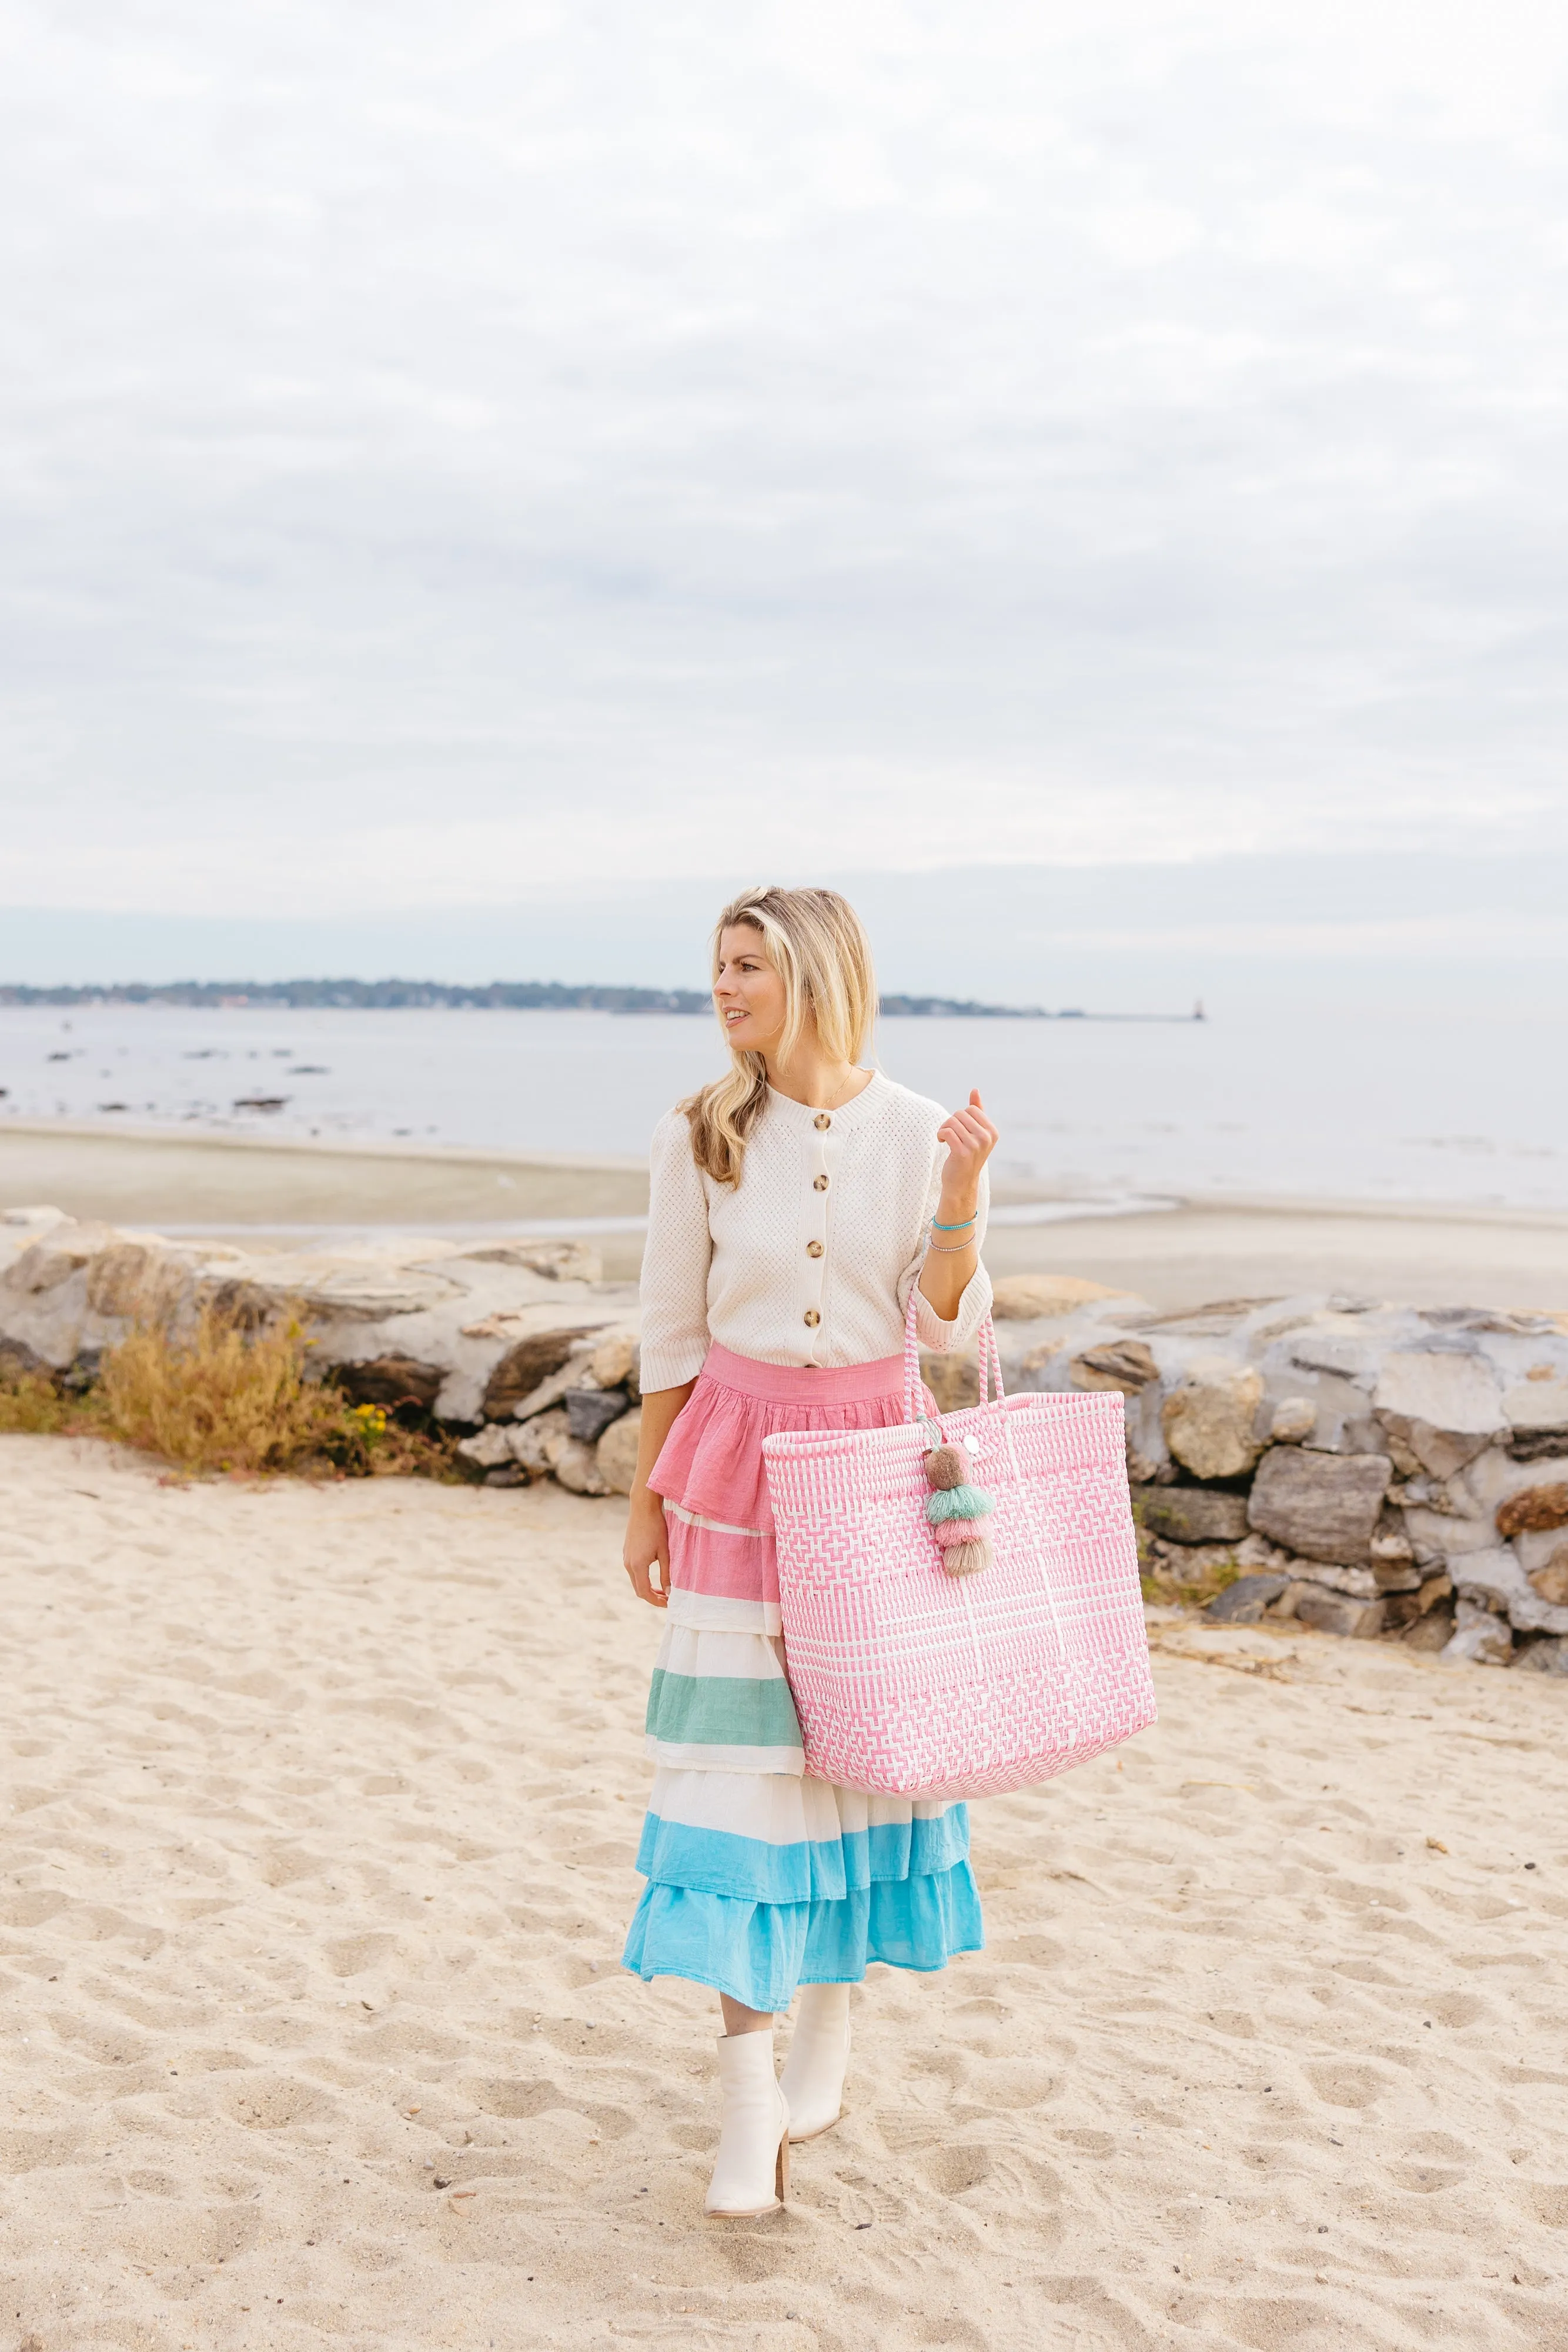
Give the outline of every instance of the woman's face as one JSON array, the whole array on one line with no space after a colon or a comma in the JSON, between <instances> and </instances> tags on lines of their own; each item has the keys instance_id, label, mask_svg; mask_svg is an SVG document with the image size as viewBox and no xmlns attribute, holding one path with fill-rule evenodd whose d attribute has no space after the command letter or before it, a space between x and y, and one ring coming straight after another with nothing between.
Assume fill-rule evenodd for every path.
<instances>
[{"instance_id":1,"label":"woman's face","mask_svg":"<svg viewBox=\"0 0 1568 2352\"><path fill-rule=\"evenodd\" d=\"M775 1049L783 1033L786 1015L786 992L783 980L768 960L763 935L752 926L737 924L721 934L718 971L713 992L719 1017L733 1047L765 1055Z\"/></svg>"}]
</instances>

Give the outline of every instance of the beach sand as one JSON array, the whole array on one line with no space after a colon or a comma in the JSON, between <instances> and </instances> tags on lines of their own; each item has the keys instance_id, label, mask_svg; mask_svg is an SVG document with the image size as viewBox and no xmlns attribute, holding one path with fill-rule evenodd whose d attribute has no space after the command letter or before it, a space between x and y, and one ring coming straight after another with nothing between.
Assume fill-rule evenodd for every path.
<instances>
[{"instance_id":1,"label":"beach sand","mask_svg":"<svg viewBox=\"0 0 1568 2352\"><path fill-rule=\"evenodd\" d=\"M0 1207L50 1202L77 1216L162 1231L204 1227L254 1247L269 1244L255 1229L277 1224L323 1230L382 1225L426 1234L446 1225L637 1217L647 1206L647 1171L638 1160L544 1160L389 1145L346 1150L332 1146L16 1123L0 1127ZM1171 1212L992 1228L985 1251L992 1273L1051 1272L1083 1276L1135 1292L1167 1312L1211 1300L1337 1290L1416 1304L1568 1309L1568 1213L1228 1202L1188 1202ZM639 1232L592 1232L609 1278L634 1278L643 1245ZM998 1198L1021 1198L1018 1186L998 1187Z\"/></svg>"},{"instance_id":2,"label":"beach sand","mask_svg":"<svg viewBox=\"0 0 1568 2352\"><path fill-rule=\"evenodd\" d=\"M974 1808L990 1948L929 1980L879 1970L859 1996L850 2115L797 2154L790 2210L754 2223L708 2224L699 2211L716 2131L712 1998L681 1983L643 1988L617 1966L647 1772L638 1727L659 1622L632 1602L618 1566L619 1509L546 1488L491 1493L414 1483L168 1485L146 1463L86 1441L0 1438L1 1617L9 1769L0 1864L5 2072L0 2092L0 2342L39 2352L425 2347L767 2347L767 2352L1273 2347L1552 2347L1568 2326L1568 1685L1302 1634L1157 1628L1158 1727L1059 1782Z\"/></svg>"}]
</instances>

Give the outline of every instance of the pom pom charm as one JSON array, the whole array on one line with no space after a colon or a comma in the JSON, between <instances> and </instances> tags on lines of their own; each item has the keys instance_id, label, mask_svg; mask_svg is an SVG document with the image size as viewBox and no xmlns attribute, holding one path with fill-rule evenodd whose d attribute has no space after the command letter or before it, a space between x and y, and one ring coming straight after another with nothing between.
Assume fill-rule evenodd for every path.
<instances>
[{"instance_id":1,"label":"pom pom charm","mask_svg":"<svg viewBox=\"0 0 1568 2352\"><path fill-rule=\"evenodd\" d=\"M956 1577L978 1574L989 1568L994 1560L993 1546L988 1535L976 1535L967 1540L944 1549L941 1563L948 1574Z\"/></svg>"},{"instance_id":2,"label":"pom pom charm","mask_svg":"<svg viewBox=\"0 0 1568 2352\"><path fill-rule=\"evenodd\" d=\"M981 1489L964 1483L950 1489L939 1489L928 1495L925 1514L931 1525L955 1520L975 1520L990 1513L993 1508L992 1497Z\"/></svg>"},{"instance_id":3,"label":"pom pom charm","mask_svg":"<svg viewBox=\"0 0 1568 2352\"><path fill-rule=\"evenodd\" d=\"M925 1467L930 1487L935 1490L950 1490L959 1486L967 1480L969 1465L963 1453L956 1446L943 1444L929 1452L925 1457Z\"/></svg>"},{"instance_id":4,"label":"pom pom charm","mask_svg":"<svg viewBox=\"0 0 1568 2352\"><path fill-rule=\"evenodd\" d=\"M983 1523L971 1519L951 1519L939 1522L931 1527L930 1533L939 1547L945 1549L977 1538Z\"/></svg>"}]
</instances>

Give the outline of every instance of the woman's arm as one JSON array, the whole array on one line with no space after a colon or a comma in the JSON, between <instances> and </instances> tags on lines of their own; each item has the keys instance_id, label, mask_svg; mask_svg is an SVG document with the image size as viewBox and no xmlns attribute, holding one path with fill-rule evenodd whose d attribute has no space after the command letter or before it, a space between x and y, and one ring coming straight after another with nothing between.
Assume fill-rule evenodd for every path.
<instances>
[{"instance_id":1,"label":"woman's arm","mask_svg":"<svg viewBox=\"0 0 1568 2352\"><path fill-rule=\"evenodd\" d=\"M971 1090L968 1107L952 1114L937 1131L937 1139L947 1147L935 1220L937 1226L950 1229L935 1231L917 1281L920 1291L941 1320L951 1321L979 1264L974 1221L978 1213L982 1171L998 1139L998 1132L985 1113L978 1090Z\"/></svg>"},{"instance_id":2,"label":"woman's arm","mask_svg":"<svg viewBox=\"0 0 1568 2352\"><path fill-rule=\"evenodd\" d=\"M638 1459L632 1492L622 1559L637 1597L655 1607L665 1607L670 1585L667 1529L662 1498L646 1484L669 1432L695 1384L693 1380L677 1386L643 1395ZM652 1580L651 1570L657 1561L662 1580L657 1587Z\"/></svg>"}]
</instances>

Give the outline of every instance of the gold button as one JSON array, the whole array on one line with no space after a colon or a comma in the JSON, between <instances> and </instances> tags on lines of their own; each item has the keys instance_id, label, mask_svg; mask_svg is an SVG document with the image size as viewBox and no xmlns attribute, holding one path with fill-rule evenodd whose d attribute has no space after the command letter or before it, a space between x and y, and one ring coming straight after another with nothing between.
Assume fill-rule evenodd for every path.
<instances>
[{"instance_id":1,"label":"gold button","mask_svg":"<svg viewBox=\"0 0 1568 2352\"><path fill-rule=\"evenodd\" d=\"M819 1192L825 1192L829 1187L829 1177L824 1173L821 1173L813 1181L813 1188Z\"/></svg>"},{"instance_id":2,"label":"gold button","mask_svg":"<svg viewBox=\"0 0 1568 2352\"><path fill-rule=\"evenodd\" d=\"M807 1244L807 1255L815 1260L823 1256L824 1245L820 1240L813 1240Z\"/></svg>"},{"instance_id":3,"label":"gold button","mask_svg":"<svg viewBox=\"0 0 1568 2352\"><path fill-rule=\"evenodd\" d=\"M814 1126L819 1130L827 1130L831 1126L831 1122L830 1115L824 1112L820 1112L815 1116Z\"/></svg>"},{"instance_id":4,"label":"gold button","mask_svg":"<svg viewBox=\"0 0 1568 2352\"><path fill-rule=\"evenodd\" d=\"M808 1327L815 1328L820 1323L821 1318L819 1311L814 1308L810 1308L804 1313L803 1320Z\"/></svg>"}]
</instances>

